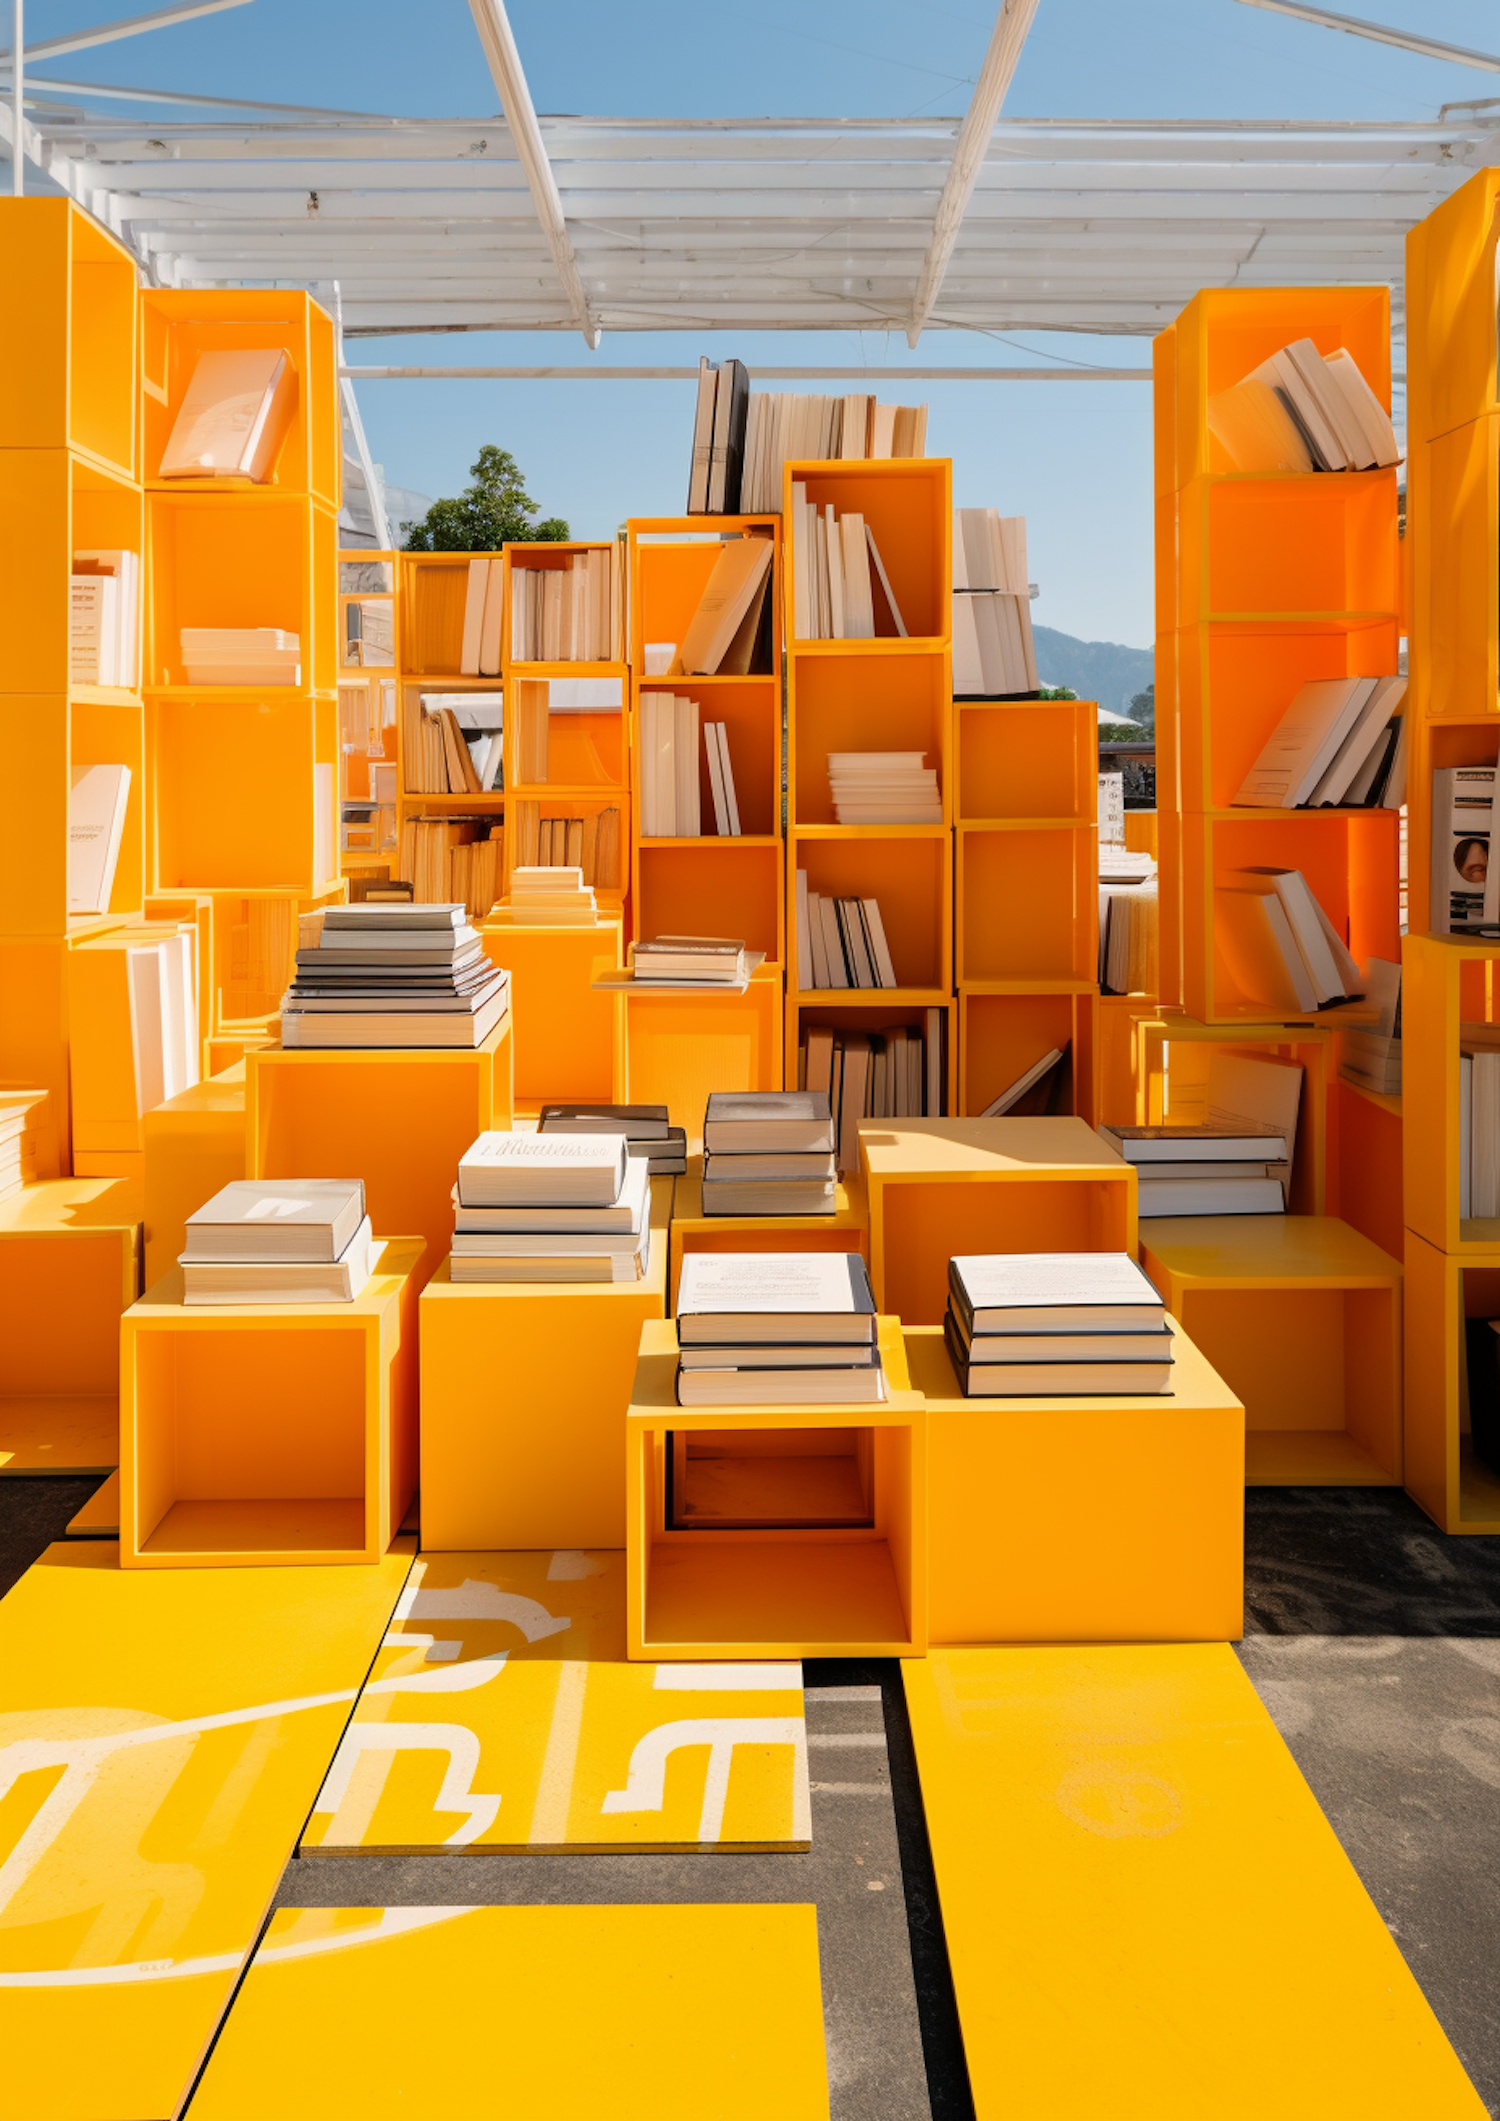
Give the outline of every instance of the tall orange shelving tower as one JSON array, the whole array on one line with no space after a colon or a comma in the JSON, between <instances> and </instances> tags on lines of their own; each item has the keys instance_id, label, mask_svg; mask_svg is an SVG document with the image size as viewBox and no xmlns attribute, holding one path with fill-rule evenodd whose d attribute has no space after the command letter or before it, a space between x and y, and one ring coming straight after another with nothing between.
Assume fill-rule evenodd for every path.
<instances>
[{"instance_id":1,"label":"tall orange shelving tower","mask_svg":"<svg viewBox=\"0 0 1500 2121\"><path fill-rule=\"evenodd\" d=\"M1408 535L1411 568L1410 926L1404 953L1403 1100L1407 1113L1405 1186L1407 1367L1406 1402L1407 1487L1424 1508L1449 1532L1500 1532L1500 1475L1474 1458L1468 1405L1465 1321L1500 1316L1500 1219L1459 1217L1459 1047L1464 1024L1495 1023L1500 941L1430 935L1431 773L1439 767L1495 763L1500 746L1500 416L1495 279L1500 218L1500 169L1479 171L1407 238L1408 422Z\"/></svg>"},{"instance_id":2,"label":"tall orange shelving tower","mask_svg":"<svg viewBox=\"0 0 1500 2121\"><path fill-rule=\"evenodd\" d=\"M1397 670L1400 633L1397 468L1336 474L1240 473L1208 429L1207 403L1289 342L1309 337L1323 354L1346 347L1383 405L1390 404L1389 294L1384 287L1204 290L1154 342L1158 799L1160 835L1162 1018L1137 1027L1146 1119L1200 1118L1209 1047L1297 1063L1304 1073L1289 1216L1143 1222L1142 1250L1197 1306L1189 1328L1247 1404L1247 1476L1256 1483L1400 1483L1399 1345L1390 1328L1398 1262L1372 1240L1372 1221L1343 1222L1339 1140L1353 1133L1391 1186L1399 1185L1399 1110L1337 1081L1333 1011L1269 1022L1265 1005L1241 987L1218 943L1216 900L1243 868L1298 868L1357 958L1398 956L1398 815L1387 810L1275 810L1236 806L1235 793L1303 682ZM1171 1103L1162 1111L1163 1063L1170 1057ZM1344 1124L1345 1095L1359 1108Z\"/></svg>"}]
</instances>

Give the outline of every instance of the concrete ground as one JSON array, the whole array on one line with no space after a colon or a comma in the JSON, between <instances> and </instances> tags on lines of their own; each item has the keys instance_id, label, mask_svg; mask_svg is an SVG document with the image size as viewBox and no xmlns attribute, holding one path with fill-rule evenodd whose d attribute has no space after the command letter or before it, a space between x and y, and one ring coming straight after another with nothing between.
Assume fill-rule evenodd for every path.
<instances>
[{"instance_id":1,"label":"concrete ground","mask_svg":"<svg viewBox=\"0 0 1500 2121\"><path fill-rule=\"evenodd\" d=\"M1396 1490L1250 1490L1247 1506L1247 1633L1239 1655L1493 2115L1500 2116L1500 1554L1500 1540L1445 1538ZM814 1844L807 1855L322 1857L291 1862L277 1898L281 1905L787 1900L817 1904L834 2121L960 2121L972 2111L897 1666L810 1663L806 1669ZM89 1496L94 1480L0 1478L0 1592L9 1586Z\"/></svg>"}]
</instances>

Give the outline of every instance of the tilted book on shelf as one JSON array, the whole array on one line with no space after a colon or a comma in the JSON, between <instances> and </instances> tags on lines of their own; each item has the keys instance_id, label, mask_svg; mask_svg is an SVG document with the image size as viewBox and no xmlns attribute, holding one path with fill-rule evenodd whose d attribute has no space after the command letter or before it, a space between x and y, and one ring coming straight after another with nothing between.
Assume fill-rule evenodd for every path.
<instances>
[{"instance_id":1,"label":"tilted book on shelf","mask_svg":"<svg viewBox=\"0 0 1500 2121\"><path fill-rule=\"evenodd\" d=\"M770 530L725 539L666 675L747 675L769 652L769 608L774 552Z\"/></svg>"},{"instance_id":2,"label":"tilted book on shelf","mask_svg":"<svg viewBox=\"0 0 1500 2121\"><path fill-rule=\"evenodd\" d=\"M67 898L69 916L108 913L122 844L132 778L130 768L122 764L99 764L72 767L68 817Z\"/></svg>"},{"instance_id":3,"label":"tilted book on shelf","mask_svg":"<svg viewBox=\"0 0 1500 2121\"><path fill-rule=\"evenodd\" d=\"M297 409L298 379L294 368L281 348L249 348L200 352L160 463L159 476L165 479L184 477L241 477L263 484L270 476Z\"/></svg>"},{"instance_id":4,"label":"tilted book on shelf","mask_svg":"<svg viewBox=\"0 0 1500 2121\"><path fill-rule=\"evenodd\" d=\"M1241 472L1337 472L1393 466L1401 454L1389 419L1352 356L1342 347L1329 357L1321 355L1311 339L1301 339L1277 351L1240 382L1207 398L1206 416L1209 429Z\"/></svg>"}]
</instances>

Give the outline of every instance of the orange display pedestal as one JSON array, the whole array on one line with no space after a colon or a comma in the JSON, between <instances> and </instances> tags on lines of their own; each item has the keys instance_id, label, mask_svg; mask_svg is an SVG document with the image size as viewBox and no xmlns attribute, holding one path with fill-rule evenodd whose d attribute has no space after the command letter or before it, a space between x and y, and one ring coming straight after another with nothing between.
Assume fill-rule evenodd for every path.
<instances>
[{"instance_id":1,"label":"orange display pedestal","mask_svg":"<svg viewBox=\"0 0 1500 2121\"><path fill-rule=\"evenodd\" d=\"M612 1102L622 1098L624 1074L624 1006L620 998L592 988L597 973L623 967L623 925L619 919L601 920L596 927L536 925L515 921L498 907L479 929L487 956L510 973L514 1060L514 1094L517 1110L532 1114L551 1101Z\"/></svg>"}]
</instances>

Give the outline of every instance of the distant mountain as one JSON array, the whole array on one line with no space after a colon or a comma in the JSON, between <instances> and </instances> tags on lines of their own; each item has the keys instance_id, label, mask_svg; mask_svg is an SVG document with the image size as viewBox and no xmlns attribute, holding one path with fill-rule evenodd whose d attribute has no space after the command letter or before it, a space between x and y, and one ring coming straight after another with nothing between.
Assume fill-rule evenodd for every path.
<instances>
[{"instance_id":1,"label":"distant mountain","mask_svg":"<svg viewBox=\"0 0 1500 2121\"><path fill-rule=\"evenodd\" d=\"M1037 624L1034 633L1039 677L1044 685L1069 687L1082 698L1096 700L1101 706L1129 715L1131 698L1154 682L1154 651L1107 642L1085 641Z\"/></svg>"}]
</instances>

